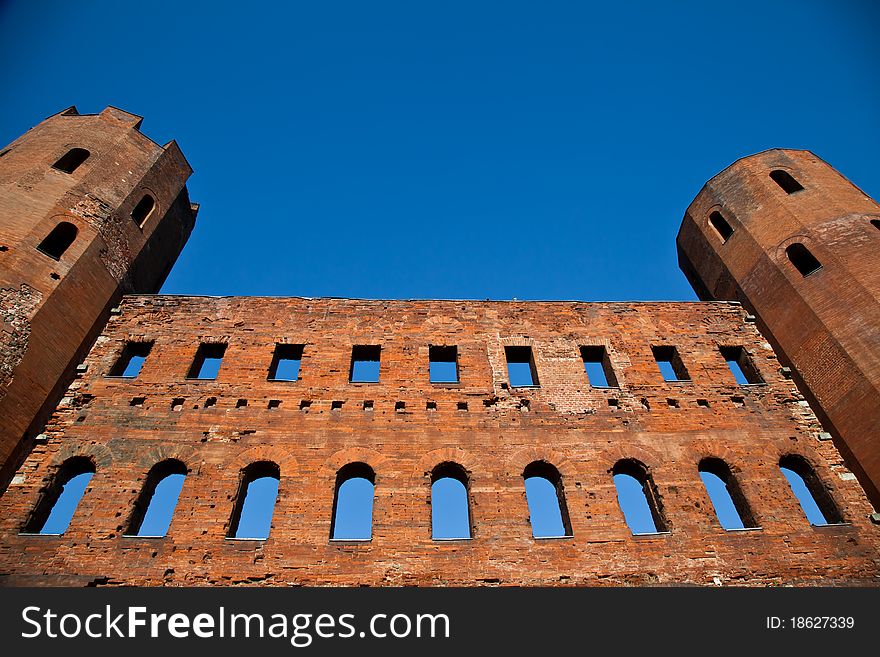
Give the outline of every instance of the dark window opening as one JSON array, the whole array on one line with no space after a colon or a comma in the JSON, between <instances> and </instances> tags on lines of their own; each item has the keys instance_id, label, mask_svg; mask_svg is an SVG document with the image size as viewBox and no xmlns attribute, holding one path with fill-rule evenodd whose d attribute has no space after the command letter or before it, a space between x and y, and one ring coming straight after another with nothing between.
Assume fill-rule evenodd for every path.
<instances>
[{"instance_id":1,"label":"dark window opening","mask_svg":"<svg viewBox=\"0 0 880 657\"><path fill-rule=\"evenodd\" d=\"M691 381L690 376L675 346L652 346L652 352L665 381Z\"/></svg>"},{"instance_id":2,"label":"dark window opening","mask_svg":"<svg viewBox=\"0 0 880 657\"><path fill-rule=\"evenodd\" d=\"M68 174L72 173L91 155L88 150L81 148L73 148L64 155L51 166L54 168Z\"/></svg>"},{"instance_id":3,"label":"dark window opening","mask_svg":"<svg viewBox=\"0 0 880 657\"><path fill-rule=\"evenodd\" d=\"M68 222L61 222L43 239L37 247L38 251L56 260L60 260L61 257L74 241L78 232L77 227Z\"/></svg>"},{"instance_id":4,"label":"dark window opening","mask_svg":"<svg viewBox=\"0 0 880 657\"><path fill-rule=\"evenodd\" d=\"M805 277L821 269L822 265L804 245L800 243L794 243L786 248L786 254L788 258L798 271Z\"/></svg>"},{"instance_id":5,"label":"dark window opening","mask_svg":"<svg viewBox=\"0 0 880 657\"><path fill-rule=\"evenodd\" d=\"M880 230L880 220L876 219L871 219L873 220L870 220L871 225Z\"/></svg>"},{"instance_id":6,"label":"dark window opening","mask_svg":"<svg viewBox=\"0 0 880 657\"><path fill-rule=\"evenodd\" d=\"M270 532L273 514L279 488L280 476L280 469L277 464L267 461L259 461L249 465L241 471L241 481L234 505L228 534L228 538L262 540L268 538Z\"/></svg>"},{"instance_id":7,"label":"dark window opening","mask_svg":"<svg viewBox=\"0 0 880 657\"><path fill-rule=\"evenodd\" d=\"M369 540L372 536L372 517L375 482L375 473L366 463L354 462L343 467L337 473L334 496L333 513L331 520L331 540Z\"/></svg>"},{"instance_id":8,"label":"dark window opening","mask_svg":"<svg viewBox=\"0 0 880 657\"><path fill-rule=\"evenodd\" d=\"M375 383L379 381L380 371L380 366L381 346L377 345L357 345L352 347L352 354L350 372L350 382L359 383Z\"/></svg>"},{"instance_id":9,"label":"dark window opening","mask_svg":"<svg viewBox=\"0 0 880 657\"><path fill-rule=\"evenodd\" d=\"M457 356L457 346L429 346L429 371L431 383L459 383L459 378Z\"/></svg>"},{"instance_id":10,"label":"dark window opening","mask_svg":"<svg viewBox=\"0 0 880 657\"><path fill-rule=\"evenodd\" d=\"M754 384L760 384L764 382L757 369L745 349L740 346L721 346L720 351L736 381L739 385Z\"/></svg>"},{"instance_id":11,"label":"dark window opening","mask_svg":"<svg viewBox=\"0 0 880 657\"><path fill-rule=\"evenodd\" d=\"M469 408L467 402L457 402L457 403L456 407L458 411L467 412Z\"/></svg>"},{"instance_id":12,"label":"dark window opening","mask_svg":"<svg viewBox=\"0 0 880 657\"><path fill-rule=\"evenodd\" d=\"M227 345L224 343L201 343L186 378L193 379L211 380L217 378L222 361Z\"/></svg>"},{"instance_id":13,"label":"dark window opening","mask_svg":"<svg viewBox=\"0 0 880 657\"><path fill-rule=\"evenodd\" d=\"M185 400L184 398L173 398L171 403L171 407L173 411L182 411Z\"/></svg>"},{"instance_id":14,"label":"dark window opening","mask_svg":"<svg viewBox=\"0 0 880 657\"><path fill-rule=\"evenodd\" d=\"M567 537L573 535L566 503L561 475L555 467L546 461L535 461L527 466L523 472L529 514L533 538L544 538Z\"/></svg>"},{"instance_id":15,"label":"dark window opening","mask_svg":"<svg viewBox=\"0 0 880 657\"><path fill-rule=\"evenodd\" d=\"M804 189L802 185L792 176L787 172L783 170L775 170L770 172L769 176L789 195Z\"/></svg>"},{"instance_id":16,"label":"dark window opening","mask_svg":"<svg viewBox=\"0 0 880 657\"><path fill-rule=\"evenodd\" d=\"M404 412L406 408L406 403L403 401L397 401L395 404L395 411L400 412Z\"/></svg>"},{"instance_id":17,"label":"dark window opening","mask_svg":"<svg viewBox=\"0 0 880 657\"><path fill-rule=\"evenodd\" d=\"M436 411L437 409L437 405L435 401L427 401L426 404L426 410L431 411Z\"/></svg>"},{"instance_id":18,"label":"dark window opening","mask_svg":"<svg viewBox=\"0 0 880 657\"><path fill-rule=\"evenodd\" d=\"M619 385L614 372L607 350L604 346L582 346L580 350L585 369L590 385L597 388L617 388Z\"/></svg>"},{"instance_id":19,"label":"dark window opening","mask_svg":"<svg viewBox=\"0 0 880 657\"><path fill-rule=\"evenodd\" d=\"M539 386L538 377L533 355L533 349L529 346L506 346L505 351L509 380L511 387L535 387Z\"/></svg>"},{"instance_id":20,"label":"dark window opening","mask_svg":"<svg viewBox=\"0 0 880 657\"><path fill-rule=\"evenodd\" d=\"M720 212L714 211L709 216L709 222L722 240L722 243L726 243L733 234L734 230Z\"/></svg>"},{"instance_id":21,"label":"dark window opening","mask_svg":"<svg viewBox=\"0 0 880 657\"><path fill-rule=\"evenodd\" d=\"M627 524L633 534L646 534L667 532L667 527L663 515L659 495L646 467L638 461L626 459L618 462L612 469L613 478L617 492L618 502L623 513Z\"/></svg>"},{"instance_id":22,"label":"dark window opening","mask_svg":"<svg viewBox=\"0 0 880 657\"><path fill-rule=\"evenodd\" d=\"M828 490L818 477L809 463L802 457L798 455L788 455L780 458L779 465L780 469L787 480L791 488L810 524L818 526L843 523L843 519Z\"/></svg>"},{"instance_id":23,"label":"dark window opening","mask_svg":"<svg viewBox=\"0 0 880 657\"><path fill-rule=\"evenodd\" d=\"M719 522L725 530L756 528L757 524L736 478L731 471L729 466L721 459L710 457L701 460L698 466L698 471L712 503Z\"/></svg>"},{"instance_id":24,"label":"dark window opening","mask_svg":"<svg viewBox=\"0 0 880 657\"><path fill-rule=\"evenodd\" d=\"M431 510L432 540L468 539L472 537L472 529L469 499L469 481L467 473L463 467L456 463L446 462L436 465L431 474Z\"/></svg>"},{"instance_id":25,"label":"dark window opening","mask_svg":"<svg viewBox=\"0 0 880 657\"><path fill-rule=\"evenodd\" d=\"M284 344L277 344L269 370L268 376L268 380L281 381L297 381L304 349L304 345Z\"/></svg>"},{"instance_id":26,"label":"dark window opening","mask_svg":"<svg viewBox=\"0 0 880 657\"><path fill-rule=\"evenodd\" d=\"M155 207L155 202L152 196L146 193L131 212L131 217L138 226L142 228L152 213Z\"/></svg>"},{"instance_id":27,"label":"dark window opening","mask_svg":"<svg viewBox=\"0 0 880 657\"><path fill-rule=\"evenodd\" d=\"M277 399L269 399L267 405L267 409L271 410L280 408L282 401Z\"/></svg>"},{"instance_id":28,"label":"dark window opening","mask_svg":"<svg viewBox=\"0 0 880 657\"><path fill-rule=\"evenodd\" d=\"M126 343L120 356L108 373L109 376L118 377L133 378L137 377L141 370L145 360L149 354L153 346L153 342L130 341Z\"/></svg>"},{"instance_id":29,"label":"dark window opening","mask_svg":"<svg viewBox=\"0 0 880 657\"><path fill-rule=\"evenodd\" d=\"M94 462L89 457L77 456L68 459L61 464L48 487L44 488L34 509L24 527L24 532L44 534L64 534L90 481L96 470Z\"/></svg>"},{"instance_id":30,"label":"dark window opening","mask_svg":"<svg viewBox=\"0 0 880 657\"><path fill-rule=\"evenodd\" d=\"M149 472L141 492L135 503L128 525L127 536L165 536L170 526L178 499L188 471L183 463L175 459L168 459L153 466Z\"/></svg>"},{"instance_id":31,"label":"dark window opening","mask_svg":"<svg viewBox=\"0 0 880 657\"><path fill-rule=\"evenodd\" d=\"M238 399L236 402L235 408L242 408L247 407L248 403L248 399Z\"/></svg>"},{"instance_id":32,"label":"dark window opening","mask_svg":"<svg viewBox=\"0 0 880 657\"><path fill-rule=\"evenodd\" d=\"M331 410L341 410L343 406L344 402L341 400L333 400L335 401L331 401Z\"/></svg>"}]
</instances>

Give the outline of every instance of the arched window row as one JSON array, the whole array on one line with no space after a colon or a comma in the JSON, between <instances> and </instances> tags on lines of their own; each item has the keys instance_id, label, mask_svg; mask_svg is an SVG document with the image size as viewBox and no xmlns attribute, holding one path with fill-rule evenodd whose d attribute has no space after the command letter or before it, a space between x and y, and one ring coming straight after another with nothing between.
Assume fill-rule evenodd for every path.
<instances>
[{"instance_id":1,"label":"arched window row","mask_svg":"<svg viewBox=\"0 0 880 657\"><path fill-rule=\"evenodd\" d=\"M241 470L226 536L237 540L266 540L270 535L281 476L280 466L270 461L255 461ZM125 524L123 536L156 538L167 535L189 468L177 459L166 459L150 468ZM376 472L365 462L352 462L340 468L336 474L329 537L331 541L370 541L372 535ZM472 510L470 473L457 462L441 462L429 473L432 540L470 540L474 535L475 524ZM624 521L634 536L669 533L670 527L659 490L648 467L636 459L620 459L609 472ZM64 534L96 470L94 461L83 455L67 459L57 470L22 528L23 533ZM566 538L573 536L562 475L553 464L540 459L526 466L521 475L534 539ZM728 531L760 529L735 473L724 460L709 456L698 463L697 470L720 526ZM829 491L804 456L790 454L782 457L777 465L811 525L820 526L845 522Z\"/></svg>"}]
</instances>

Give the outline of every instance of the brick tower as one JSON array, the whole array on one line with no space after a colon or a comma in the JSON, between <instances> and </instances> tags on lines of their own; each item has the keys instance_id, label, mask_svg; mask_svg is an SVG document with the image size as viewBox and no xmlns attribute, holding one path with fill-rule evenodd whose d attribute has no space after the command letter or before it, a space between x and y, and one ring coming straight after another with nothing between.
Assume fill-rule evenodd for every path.
<instances>
[{"instance_id":1,"label":"brick tower","mask_svg":"<svg viewBox=\"0 0 880 657\"><path fill-rule=\"evenodd\" d=\"M710 180L689 206L677 239L680 266L702 300L739 300L753 314L784 363L791 366L793 376L876 507L880 509L880 270L876 265L880 247L880 206L823 160L808 151L773 149L739 160Z\"/></svg>"},{"instance_id":2,"label":"brick tower","mask_svg":"<svg viewBox=\"0 0 880 657\"><path fill-rule=\"evenodd\" d=\"M0 305L4 325L0 338L0 493L5 490L12 475L71 380L76 367L106 323L110 311L126 292L157 292L193 229L197 207L189 202L185 183L192 171L175 141L161 147L139 132L141 118L110 106L97 115L81 115L72 107L48 118L0 151Z\"/></svg>"}]
</instances>

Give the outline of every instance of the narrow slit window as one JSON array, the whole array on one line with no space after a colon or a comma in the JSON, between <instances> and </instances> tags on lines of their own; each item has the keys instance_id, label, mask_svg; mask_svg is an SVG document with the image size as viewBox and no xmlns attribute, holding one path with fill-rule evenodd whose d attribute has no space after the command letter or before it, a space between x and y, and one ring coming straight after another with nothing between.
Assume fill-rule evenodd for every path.
<instances>
[{"instance_id":1,"label":"narrow slit window","mask_svg":"<svg viewBox=\"0 0 880 657\"><path fill-rule=\"evenodd\" d=\"M586 374L590 385L595 388L617 388L619 384L615 375L607 350L604 346L582 346L580 350Z\"/></svg>"},{"instance_id":2,"label":"narrow slit window","mask_svg":"<svg viewBox=\"0 0 880 657\"><path fill-rule=\"evenodd\" d=\"M227 537L237 539L253 539L262 540L267 539L270 533L273 515L279 489L280 469L277 464L267 461L259 461L249 465L242 470L241 481L233 510Z\"/></svg>"},{"instance_id":3,"label":"narrow slit window","mask_svg":"<svg viewBox=\"0 0 880 657\"><path fill-rule=\"evenodd\" d=\"M539 386L538 377L532 347L528 346L505 346L505 353L509 380L511 387L535 387Z\"/></svg>"},{"instance_id":4,"label":"narrow slit window","mask_svg":"<svg viewBox=\"0 0 880 657\"><path fill-rule=\"evenodd\" d=\"M138 376L153 346L153 342L130 341L126 343L121 354L107 375L114 377L134 378Z\"/></svg>"},{"instance_id":5,"label":"narrow slit window","mask_svg":"<svg viewBox=\"0 0 880 657\"><path fill-rule=\"evenodd\" d=\"M430 383L459 383L459 378L457 356L457 346L429 346L429 359Z\"/></svg>"},{"instance_id":6,"label":"narrow slit window","mask_svg":"<svg viewBox=\"0 0 880 657\"><path fill-rule=\"evenodd\" d=\"M623 513L628 526L634 535L643 534L661 533L667 531L665 522L663 518L658 495L651 478L643 464L633 460L622 460L617 463L612 470L614 484L617 490L618 502Z\"/></svg>"},{"instance_id":7,"label":"narrow slit window","mask_svg":"<svg viewBox=\"0 0 880 657\"><path fill-rule=\"evenodd\" d=\"M356 462L347 465L340 469L337 474L331 523L331 540L370 540L372 536L372 522L375 480L375 473L366 463Z\"/></svg>"},{"instance_id":8,"label":"narrow slit window","mask_svg":"<svg viewBox=\"0 0 880 657\"><path fill-rule=\"evenodd\" d=\"M73 173L79 166L83 164L90 155L88 150L81 148L73 148L66 153L51 166L54 168L68 174Z\"/></svg>"},{"instance_id":9,"label":"narrow slit window","mask_svg":"<svg viewBox=\"0 0 880 657\"><path fill-rule=\"evenodd\" d=\"M723 460L709 457L700 461L698 471L714 508L717 518L723 529L732 530L757 527L749 506L736 479L728 466Z\"/></svg>"},{"instance_id":10,"label":"narrow slit window","mask_svg":"<svg viewBox=\"0 0 880 657\"><path fill-rule=\"evenodd\" d=\"M691 381L690 376L675 346L652 346L652 351L661 373L665 381Z\"/></svg>"},{"instance_id":11,"label":"narrow slit window","mask_svg":"<svg viewBox=\"0 0 880 657\"><path fill-rule=\"evenodd\" d=\"M721 239L722 243L726 243L733 234L734 230L720 212L714 211L709 216L709 222Z\"/></svg>"},{"instance_id":12,"label":"narrow slit window","mask_svg":"<svg viewBox=\"0 0 880 657\"><path fill-rule=\"evenodd\" d=\"M432 540L468 539L472 537L469 498L469 482L467 473L461 465L448 462L435 467L431 475L431 508Z\"/></svg>"},{"instance_id":13,"label":"narrow slit window","mask_svg":"<svg viewBox=\"0 0 880 657\"><path fill-rule=\"evenodd\" d=\"M68 459L59 467L50 484L43 492L24 528L24 532L44 534L62 534L66 532L74 514L96 470L94 462L89 457L77 456Z\"/></svg>"},{"instance_id":14,"label":"narrow slit window","mask_svg":"<svg viewBox=\"0 0 880 657\"><path fill-rule=\"evenodd\" d=\"M792 194L803 190L804 188L793 176L786 171L782 170L773 170L769 175L774 182L788 194Z\"/></svg>"},{"instance_id":15,"label":"narrow slit window","mask_svg":"<svg viewBox=\"0 0 880 657\"><path fill-rule=\"evenodd\" d=\"M135 504L129 524L127 535L155 537L165 536L170 526L175 508L187 474L187 468L183 463L175 459L168 459L153 466L148 474L142 490Z\"/></svg>"},{"instance_id":16,"label":"narrow slit window","mask_svg":"<svg viewBox=\"0 0 880 657\"><path fill-rule=\"evenodd\" d=\"M151 195L145 194L131 212L131 217L138 226L142 228L151 215L155 207L155 201Z\"/></svg>"},{"instance_id":17,"label":"narrow slit window","mask_svg":"<svg viewBox=\"0 0 880 657\"><path fill-rule=\"evenodd\" d=\"M78 232L77 227L68 222L61 222L43 239L37 247L38 251L58 261L66 251L73 244Z\"/></svg>"},{"instance_id":18,"label":"narrow slit window","mask_svg":"<svg viewBox=\"0 0 880 657\"><path fill-rule=\"evenodd\" d=\"M561 475L555 467L546 461L537 461L528 465L523 472L529 515L533 538L549 538L568 537L573 535L566 504Z\"/></svg>"},{"instance_id":19,"label":"narrow slit window","mask_svg":"<svg viewBox=\"0 0 880 657\"><path fill-rule=\"evenodd\" d=\"M268 379L275 381L298 381L300 368L304 349L304 345L284 344L277 344L269 370Z\"/></svg>"},{"instance_id":20,"label":"narrow slit window","mask_svg":"<svg viewBox=\"0 0 880 657\"><path fill-rule=\"evenodd\" d=\"M803 277L806 277L821 269L822 265L810 251L806 246L800 243L794 243L786 248L786 255L790 261Z\"/></svg>"},{"instance_id":21,"label":"narrow slit window","mask_svg":"<svg viewBox=\"0 0 880 657\"><path fill-rule=\"evenodd\" d=\"M720 351L736 381L739 385L756 384L762 384L763 380L747 352L742 346L721 346Z\"/></svg>"},{"instance_id":22,"label":"narrow slit window","mask_svg":"<svg viewBox=\"0 0 880 657\"><path fill-rule=\"evenodd\" d=\"M227 345L224 343L201 343L186 378L193 379L212 380L217 378Z\"/></svg>"},{"instance_id":23,"label":"narrow slit window","mask_svg":"<svg viewBox=\"0 0 880 657\"><path fill-rule=\"evenodd\" d=\"M377 345L357 345L352 348L352 352L350 372L350 381L356 383L374 383L379 382L380 372L380 366L381 346Z\"/></svg>"},{"instance_id":24,"label":"narrow slit window","mask_svg":"<svg viewBox=\"0 0 880 657\"><path fill-rule=\"evenodd\" d=\"M819 479L814 470L803 457L796 455L787 455L780 459L779 464L780 469L788 482L804 513L811 525L819 526L842 523L843 519L829 492Z\"/></svg>"}]
</instances>

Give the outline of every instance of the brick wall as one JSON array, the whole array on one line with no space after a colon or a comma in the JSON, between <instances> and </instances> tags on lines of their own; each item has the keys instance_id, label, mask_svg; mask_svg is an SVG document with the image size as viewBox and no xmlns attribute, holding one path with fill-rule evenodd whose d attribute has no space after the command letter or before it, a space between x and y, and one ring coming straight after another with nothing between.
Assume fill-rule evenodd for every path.
<instances>
[{"instance_id":1,"label":"brick wall","mask_svg":"<svg viewBox=\"0 0 880 657\"><path fill-rule=\"evenodd\" d=\"M425 585L875 584L880 573L880 527L870 523L871 505L792 381L785 376L772 349L737 304L418 301L127 296L109 322L37 444L0 501L0 576L6 584L126 584ZM92 457L97 470L65 535L25 536L19 532L59 464L75 454ZM168 535L163 538L122 537L149 468L166 457L180 459L189 470ZM280 466L280 484L270 537L263 542L226 539L242 468L263 459ZM362 543L329 541L335 478L340 467L357 460L370 464L376 475L372 541ZM446 460L460 464L468 472L473 534L471 541L431 541L430 471ZM623 520L610 470L624 458L637 459L648 467L661 500L669 534L634 537ZM532 461L547 460L561 472L573 537L532 539L522 473ZM721 529L696 469L702 457L720 457L733 469L760 529L734 532ZM845 525L810 526L778 467L780 456L797 453L808 459L844 516ZM532 346L540 388L510 388L504 358L505 345ZM582 345L606 345L620 389L591 388L578 351ZM431 344L458 346L460 384L430 384L427 351ZM380 383L348 382L352 345L382 345ZM276 343L305 344L298 382L266 380ZM189 381L185 376L202 341L228 344L217 380ZM155 344L137 379L106 376L128 340L152 340ZM765 384L740 386L732 377L718 346L744 346ZM650 348L656 345L675 345L691 376L691 382L663 382Z\"/></svg>"}]
</instances>

